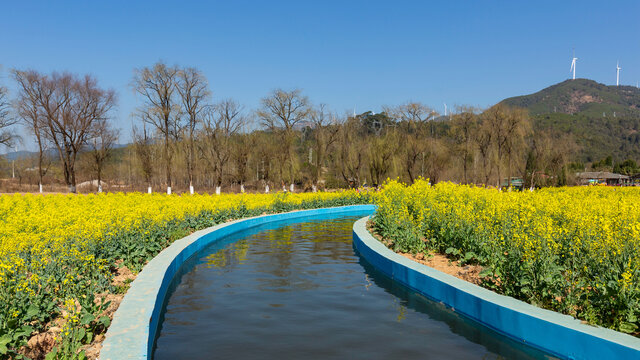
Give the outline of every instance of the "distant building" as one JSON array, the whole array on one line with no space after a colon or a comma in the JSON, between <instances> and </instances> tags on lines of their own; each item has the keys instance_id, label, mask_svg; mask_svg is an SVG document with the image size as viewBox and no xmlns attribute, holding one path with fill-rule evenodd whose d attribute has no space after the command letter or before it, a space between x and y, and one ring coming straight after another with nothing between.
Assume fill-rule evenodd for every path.
<instances>
[{"instance_id":1,"label":"distant building","mask_svg":"<svg viewBox=\"0 0 640 360\"><path fill-rule=\"evenodd\" d=\"M631 184L630 176L615 173L607 172L583 172L575 174L581 185L601 185L618 186L622 186Z\"/></svg>"},{"instance_id":2,"label":"distant building","mask_svg":"<svg viewBox=\"0 0 640 360\"><path fill-rule=\"evenodd\" d=\"M511 177L511 181L509 185L509 179L505 177L501 183L501 188L508 188L510 187L518 190L522 190L524 185L524 180L520 177Z\"/></svg>"},{"instance_id":3,"label":"distant building","mask_svg":"<svg viewBox=\"0 0 640 360\"><path fill-rule=\"evenodd\" d=\"M630 183L635 186L640 186L640 173L636 173L638 174L631 175L630 178Z\"/></svg>"}]
</instances>

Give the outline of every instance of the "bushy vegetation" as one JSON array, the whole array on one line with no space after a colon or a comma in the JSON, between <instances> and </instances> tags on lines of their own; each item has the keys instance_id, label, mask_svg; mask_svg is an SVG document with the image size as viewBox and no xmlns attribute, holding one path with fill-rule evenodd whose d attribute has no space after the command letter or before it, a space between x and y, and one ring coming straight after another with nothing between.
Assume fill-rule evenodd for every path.
<instances>
[{"instance_id":1,"label":"bushy vegetation","mask_svg":"<svg viewBox=\"0 0 640 360\"><path fill-rule=\"evenodd\" d=\"M640 110L635 106L640 96L640 89L630 86L608 86L589 79L566 80L566 81L553 85L533 94L513 97L503 100L507 105L529 109L533 115L558 113L571 114L581 114L591 117L602 117L603 112L613 118L614 111L619 116L640 116Z\"/></svg>"},{"instance_id":2,"label":"bushy vegetation","mask_svg":"<svg viewBox=\"0 0 640 360\"><path fill-rule=\"evenodd\" d=\"M482 264L483 285L500 293L520 299L535 305L574 316L594 324L637 335L640 314L640 191L634 188L604 188L598 187L548 188L533 192L502 192L492 189L442 183L432 186L422 179L409 187L394 181L388 182L376 197L378 209L373 220L374 230L390 243L393 250L414 253L432 251L447 255L463 263Z\"/></svg>"},{"instance_id":3,"label":"bushy vegetation","mask_svg":"<svg viewBox=\"0 0 640 360\"><path fill-rule=\"evenodd\" d=\"M558 83L533 94L514 97L503 100L504 104L528 109L532 117L535 132L539 132L551 130L575 141L579 148L575 152L575 160L585 162L595 162L613 155L618 161L629 158L640 159L640 136L637 132L640 128L640 90L630 86L609 86L586 79L576 79Z\"/></svg>"}]
</instances>

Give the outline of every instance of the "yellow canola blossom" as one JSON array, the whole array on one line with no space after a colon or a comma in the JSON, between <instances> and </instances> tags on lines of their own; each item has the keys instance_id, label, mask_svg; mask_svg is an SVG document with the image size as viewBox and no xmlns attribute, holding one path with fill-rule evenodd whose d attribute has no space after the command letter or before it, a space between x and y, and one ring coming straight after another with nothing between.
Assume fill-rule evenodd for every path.
<instances>
[{"instance_id":1,"label":"yellow canola blossom","mask_svg":"<svg viewBox=\"0 0 640 360\"><path fill-rule=\"evenodd\" d=\"M288 204L298 205L306 201L324 201L359 195L354 190L345 192L331 192L291 194L284 196L280 194L225 194L217 196L207 195L196 195L168 196L163 194L119 193L112 194L66 195L0 195L0 259L5 258L10 254L28 250L35 252L44 251L51 251L51 247L55 248L64 247L67 239L99 241L101 237L123 230L138 228L143 223L160 223L175 219L182 219L186 215L195 215L204 210L213 211L234 208L241 204L250 209L271 207L279 198Z\"/></svg>"},{"instance_id":2,"label":"yellow canola blossom","mask_svg":"<svg viewBox=\"0 0 640 360\"><path fill-rule=\"evenodd\" d=\"M81 195L0 195L0 358L4 358L8 352L24 347L32 333L43 331L52 320L62 314L66 323L58 340L59 358L76 353L77 348L90 341L92 334L102 332L108 326L109 318L100 315L108 303L98 301L102 293L127 291L111 283L118 266L126 266L134 272L140 270L144 264L174 240L196 230L233 218L299 209L370 203L371 193L349 190L347 191L292 194L282 194L166 195L162 194L120 193Z\"/></svg>"},{"instance_id":3,"label":"yellow canola blossom","mask_svg":"<svg viewBox=\"0 0 640 360\"><path fill-rule=\"evenodd\" d=\"M389 180L380 192L375 195L375 202L379 205L374 221L375 229L390 241L395 250L415 253L429 250L445 253L464 262L477 263L485 267L485 283L493 289L538 305L585 319L590 322L628 332L638 332L640 313L640 188L586 187L548 188L532 191L501 191L472 186L441 183L431 186L426 180L420 180L410 186Z\"/></svg>"}]
</instances>

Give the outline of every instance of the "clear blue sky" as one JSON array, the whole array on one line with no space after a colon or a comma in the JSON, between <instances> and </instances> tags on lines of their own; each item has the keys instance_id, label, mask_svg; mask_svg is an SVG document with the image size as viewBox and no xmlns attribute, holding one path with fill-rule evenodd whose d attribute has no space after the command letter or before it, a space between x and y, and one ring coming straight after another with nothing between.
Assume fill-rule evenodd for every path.
<instances>
[{"instance_id":1,"label":"clear blue sky","mask_svg":"<svg viewBox=\"0 0 640 360\"><path fill-rule=\"evenodd\" d=\"M13 88L7 72L10 68L91 73L97 77L101 86L115 89L119 95L119 109L114 114L127 142L132 119L130 115L138 101L129 86L134 68L148 66L158 61L200 68L208 77L215 99L232 97L244 104L249 111L259 107L259 99L275 88L301 88L315 104L326 103L336 112L378 110L384 105L394 105L410 100L424 102L442 113L443 103L488 106L506 97L534 92L568 78L573 47L578 58L577 75L614 85L616 60L620 60L622 84L636 85L640 78L640 1L245 1L59 1L3 1L0 5L0 83Z\"/></svg>"}]
</instances>

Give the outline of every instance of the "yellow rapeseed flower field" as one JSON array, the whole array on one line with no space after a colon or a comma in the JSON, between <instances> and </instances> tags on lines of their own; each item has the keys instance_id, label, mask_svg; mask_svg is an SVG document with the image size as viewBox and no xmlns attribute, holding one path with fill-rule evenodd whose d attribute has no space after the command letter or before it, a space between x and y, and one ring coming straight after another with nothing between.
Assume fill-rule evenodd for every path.
<instances>
[{"instance_id":1,"label":"yellow rapeseed flower field","mask_svg":"<svg viewBox=\"0 0 640 360\"><path fill-rule=\"evenodd\" d=\"M370 194L354 191L293 194L262 194L176 195L128 193L77 195L0 195L0 358L12 357L33 333L45 330L45 324L62 314L75 322L67 322L59 340L58 358L77 357L76 349L109 326L109 319L98 316L107 305L96 300L96 294L121 291L110 284L117 266L124 265L135 271L140 270L145 263L174 240L184 236L191 231L214 225L229 219L289 210L366 203L370 202ZM77 304L69 315L70 304Z\"/></svg>"},{"instance_id":2,"label":"yellow rapeseed flower field","mask_svg":"<svg viewBox=\"0 0 640 360\"><path fill-rule=\"evenodd\" d=\"M409 187L394 181L387 182L374 201L379 205L373 224L382 236L392 241L392 246L395 250L415 253L433 251L445 254L464 263L475 263L483 266L484 285L501 293L527 301L536 305L569 314L596 324L637 335L640 311L640 188L589 187L549 188L534 191L514 192L445 183L430 186L427 181L420 180Z\"/></svg>"}]
</instances>

